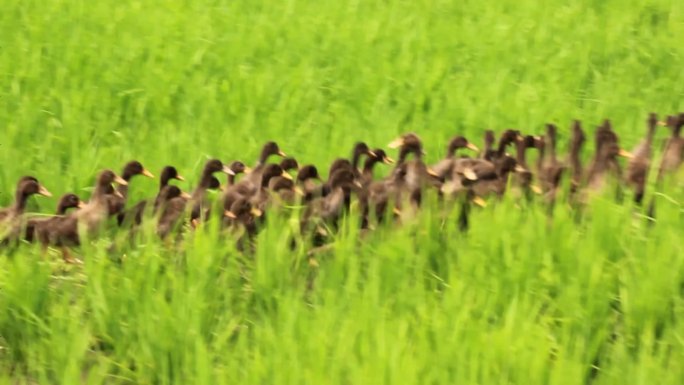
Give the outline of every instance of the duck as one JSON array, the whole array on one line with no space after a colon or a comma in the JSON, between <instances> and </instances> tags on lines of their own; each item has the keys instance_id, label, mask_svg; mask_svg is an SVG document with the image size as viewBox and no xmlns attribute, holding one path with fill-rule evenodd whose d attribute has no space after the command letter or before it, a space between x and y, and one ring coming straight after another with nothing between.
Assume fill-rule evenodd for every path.
<instances>
[{"instance_id":1,"label":"duck","mask_svg":"<svg viewBox=\"0 0 684 385\"><path fill-rule=\"evenodd\" d=\"M481 159L489 161L493 160L497 151L493 149L494 144L496 140L495 134L493 130L485 130L484 135L484 143L483 150L481 153Z\"/></svg>"},{"instance_id":2,"label":"duck","mask_svg":"<svg viewBox=\"0 0 684 385\"><path fill-rule=\"evenodd\" d=\"M296 159L292 157L284 157L279 164L279 165L284 171L289 173L290 172L294 171L295 172L299 169L299 165Z\"/></svg>"},{"instance_id":3,"label":"duck","mask_svg":"<svg viewBox=\"0 0 684 385\"><path fill-rule=\"evenodd\" d=\"M429 186L436 186L439 180L439 176L424 163L423 158L424 153L421 139L414 133L408 133L402 135L388 144L388 148L399 148L399 156L396 165L395 170L401 165L406 164L406 171L403 180L403 185L410 202L414 209L420 207L422 200L422 194L425 188ZM407 157L412 153L415 159L407 160Z\"/></svg>"},{"instance_id":4,"label":"duck","mask_svg":"<svg viewBox=\"0 0 684 385\"><path fill-rule=\"evenodd\" d=\"M271 200L271 191L269 188L271 180L279 177L285 180L293 181L291 175L283 170L278 164L269 164L264 167L260 186L255 190L242 195L248 197L249 197L250 203L255 207L263 211L265 210ZM224 208L226 207L225 200L224 202ZM282 185L278 187L282 189Z\"/></svg>"},{"instance_id":5,"label":"duck","mask_svg":"<svg viewBox=\"0 0 684 385\"><path fill-rule=\"evenodd\" d=\"M238 183L227 188L223 193L221 197L221 201L223 205L224 211L229 210L233 203L240 197L245 197L259 202L251 202L258 206L268 201L268 186L271 178L282 176L287 179L292 179L291 175L283 170L280 165L271 163L264 166L261 170L261 178L258 184L253 183L250 179L244 179Z\"/></svg>"},{"instance_id":6,"label":"duck","mask_svg":"<svg viewBox=\"0 0 684 385\"><path fill-rule=\"evenodd\" d=\"M216 190L220 188L220 184L213 173L221 172L227 174L228 176L235 175L235 171L218 159L211 159L206 162L201 174L198 185L192 193L192 209L190 219L192 225L196 227L200 221L205 221L209 218L210 212L210 203L207 197L207 190Z\"/></svg>"},{"instance_id":7,"label":"duck","mask_svg":"<svg viewBox=\"0 0 684 385\"><path fill-rule=\"evenodd\" d=\"M174 185L166 185L161 190L158 197L158 204L157 235L162 239L166 239L170 233L176 229L181 222L181 220L186 210L187 203L193 196L184 192L178 187Z\"/></svg>"},{"instance_id":8,"label":"duck","mask_svg":"<svg viewBox=\"0 0 684 385\"><path fill-rule=\"evenodd\" d=\"M320 176L318 170L315 165L309 164L301 167L297 175L296 181L297 187L299 187L303 194L301 201L302 204L306 204L316 198L322 196L322 186L324 182Z\"/></svg>"},{"instance_id":9,"label":"duck","mask_svg":"<svg viewBox=\"0 0 684 385\"><path fill-rule=\"evenodd\" d=\"M581 151L586 140L586 136L581 126L581 122L578 120L574 120L572 127L571 141L567 163L569 164L571 177L570 188L570 197L572 198L578 191L581 185L583 177L583 167L581 159Z\"/></svg>"},{"instance_id":10,"label":"duck","mask_svg":"<svg viewBox=\"0 0 684 385\"><path fill-rule=\"evenodd\" d=\"M108 199L112 201L109 204L114 211L110 210L110 215L116 215L117 217L122 214L127 202L129 183L135 176L142 175L150 178L154 178L154 175L149 171L137 160L132 160L125 165L120 176L128 184L124 185L119 184L116 188L120 196L110 195ZM121 220L122 222L125 215L121 216Z\"/></svg>"},{"instance_id":11,"label":"duck","mask_svg":"<svg viewBox=\"0 0 684 385\"><path fill-rule=\"evenodd\" d=\"M331 192L326 196L318 199L308 206L303 216L302 223L302 229L314 230L313 224L316 224L315 228L317 233L328 233L323 227L330 226L337 229L339 220L347 210L345 203L352 192L358 192L361 187L360 183L356 180L353 172L347 169L336 170L330 179ZM325 223L325 226L320 226Z\"/></svg>"},{"instance_id":12,"label":"duck","mask_svg":"<svg viewBox=\"0 0 684 385\"><path fill-rule=\"evenodd\" d=\"M237 183L237 177L241 174L249 175L253 170L242 162L237 160L229 163L229 169L233 171L233 174L227 174L227 186L231 186ZM218 189L219 187L213 188Z\"/></svg>"},{"instance_id":13,"label":"duck","mask_svg":"<svg viewBox=\"0 0 684 385\"><path fill-rule=\"evenodd\" d=\"M431 167L431 168L440 179L445 179L452 171L454 163L454 159L456 159L456 152L461 149L468 149L478 153L479 151L478 147L471 143L463 136L454 136L449 142L447 146L446 156L447 157Z\"/></svg>"},{"instance_id":14,"label":"duck","mask_svg":"<svg viewBox=\"0 0 684 385\"><path fill-rule=\"evenodd\" d=\"M605 186L607 177L614 176L619 180L622 178L622 170L617 158L618 156L629 158L633 157L630 153L620 148L617 135L613 132L610 120L606 119L602 125L597 129L595 134L596 152L588 171L587 176L587 188L592 191L599 191Z\"/></svg>"},{"instance_id":15,"label":"duck","mask_svg":"<svg viewBox=\"0 0 684 385\"><path fill-rule=\"evenodd\" d=\"M148 206L148 200L142 200L130 209L124 212L120 212L117 216L117 221L120 226L127 222L132 224L139 225L141 224L145 211ZM161 194L165 187L168 186L171 180L185 181L185 178L179 174L177 169L173 166L167 165L162 170L160 174L160 183L158 192L153 201L153 212L155 212L159 205Z\"/></svg>"},{"instance_id":16,"label":"duck","mask_svg":"<svg viewBox=\"0 0 684 385\"><path fill-rule=\"evenodd\" d=\"M361 229L367 229L369 226L370 203L369 202L369 188L374 181L373 171L376 164L381 163L388 165L394 164L394 160L387 155L384 150L380 148L377 148L372 150L365 162L358 181L360 182L361 188L358 193L358 197L361 215Z\"/></svg>"},{"instance_id":17,"label":"duck","mask_svg":"<svg viewBox=\"0 0 684 385\"><path fill-rule=\"evenodd\" d=\"M270 191L271 199L275 198L277 202L276 206L286 205L291 206L298 203L298 196L304 196L304 192L296 183L292 178L287 178L282 176L278 176L270 179L268 186L268 190Z\"/></svg>"},{"instance_id":18,"label":"duck","mask_svg":"<svg viewBox=\"0 0 684 385\"><path fill-rule=\"evenodd\" d=\"M657 114L651 112L647 119L647 131L646 136L632 151L632 156L627 165L625 178L627 185L634 189L634 201L637 205L641 205L644 196L646 184L650 167L653 141L658 122Z\"/></svg>"},{"instance_id":19,"label":"duck","mask_svg":"<svg viewBox=\"0 0 684 385\"><path fill-rule=\"evenodd\" d=\"M26 222L25 241L32 242L39 237L36 235L40 233L45 233L46 229L53 223L55 223L58 219L67 215L68 210L73 208L76 209L84 208L85 204L75 193L66 193L59 198L55 216L49 217L43 217L31 218Z\"/></svg>"},{"instance_id":20,"label":"duck","mask_svg":"<svg viewBox=\"0 0 684 385\"><path fill-rule=\"evenodd\" d=\"M262 211L255 207L249 199L245 197L240 197L232 203L229 210L224 211L225 220L224 225L234 233L243 232L237 236L236 244L236 248L242 252L254 250L251 244L258 231L258 222L263 213Z\"/></svg>"},{"instance_id":21,"label":"duck","mask_svg":"<svg viewBox=\"0 0 684 385\"><path fill-rule=\"evenodd\" d=\"M490 195L494 195L499 198L503 196L506 190L510 173L514 172L523 173L527 170L519 165L514 157L507 155L494 160L494 162L474 162L469 165L465 165L454 169L455 176L452 177L453 180L460 179L459 183L466 191L472 189L475 197L481 198L474 203L484 206L483 199Z\"/></svg>"},{"instance_id":22,"label":"duck","mask_svg":"<svg viewBox=\"0 0 684 385\"><path fill-rule=\"evenodd\" d=\"M533 174L527 162L526 153L527 149L535 147L535 137L531 135L525 135L527 136L522 136L516 139L516 162L519 170L515 175L515 184L522 193L525 198L529 201L532 197L531 192L540 192L539 188L533 184Z\"/></svg>"},{"instance_id":23,"label":"duck","mask_svg":"<svg viewBox=\"0 0 684 385\"><path fill-rule=\"evenodd\" d=\"M684 158L684 138L681 137L681 130L684 125L684 113L681 113L677 116L669 117L665 124L671 129L671 136L666 141L662 159L659 167L658 180L661 181L666 174L675 174L681 166Z\"/></svg>"},{"instance_id":24,"label":"duck","mask_svg":"<svg viewBox=\"0 0 684 385\"><path fill-rule=\"evenodd\" d=\"M565 167L557 158L556 148L557 140L557 128L555 124L549 123L546 126L546 132L544 139L545 148L543 154L539 156L542 160L541 170L539 172L538 178L541 184L542 191L548 201L552 203L555 199Z\"/></svg>"},{"instance_id":25,"label":"duck","mask_svg":"<svg viewBox=\"0 0 684 385\"><path fill-rule=\"evenodd\" d=\"M8 207L0 209L0 224L14 219L20 216L24 213L28 199L33 195L39 195L47 197L51 197L52 195L45 187L41 185L35 177L31 176L23 176L17 183L15 191L15 199L14 204Z\"/></svg>"},{"instance_id":26,"label":"duck","mask_svg":"<svg viewBox=\"0 0 684 385\"><path fill-rule=\"evenodd\" d=\"M364 188L367 198L361 201L362 205L361 210L363 216L362 221L363 228L367 228L370 221L370 214L373 214L377 223L381 223L385 222L387 212L392 204L392 214L397 215L401 214L401 208L402 194L404 191L404 182L408 169L408 163L402 163L397 166L389 176L381 180L374 181Z\"/></svg>"},{"instance_id":27,"label":"duck","mask_svg":"<svg viewBox=\"0 0 684 385\"><path fill-rule=\"evenodd\" d=\"M256 164L250 173L245 176L244 180L245 180L255 185L258 185L261 179L261 175L265 166L267 165L268 159L272 156L278 156L283 158L287 157L286 153L282 151L277 143L273 141L268 141L263 146Z\"/></svg>"},{"instance_id":28,"label":"duck","mask_svg":"<svg viewBox=\"0 0 684 385\"><path fill-rule=\"evenodd\" d=\"M49 245L61 247L64 261L68 263L82 263L77 259L72 257L69 250L69 246L77 246L81 244L80 234L94 236L108 218L110 209L108 199L112 190L114 195L121 198L120 191L112 188L112 184L125 185L129 183L108 168L98 174L94 190L90 200L81 209L63 217L59 217L45 229L45 233L39 238L45 249Z\"/></svg>"},{"instance_id":29,"label":"duck","mask_svg":"<svg viewBox=\"0 0 684 385\"><path fill-rule=\"evenodd\" d=\"M492 162L498 159L502 159L506 155L506 151L507 147L514 144L521 136L520 131L512 129L506 129L501 135L499 140L499 144L497 148L493 153L489 155L487 160Z\"/></svg>"},{"instance_id":30,"label":"duck","mask_svg":"<svg viewBox=\"0 0 684 385\"><path fill-rule=\"evenodd\" d=\"M18 182L16 186L14 203L10 206L0 210L0 235L1 243L4 245L20 238L22 233L22 227L24 227L24 219L23 217L28 199L34 195L49 197L53 196L44 186L39 183L38 179L32 176L23 176Z\"/></svg>"}]
</instances>

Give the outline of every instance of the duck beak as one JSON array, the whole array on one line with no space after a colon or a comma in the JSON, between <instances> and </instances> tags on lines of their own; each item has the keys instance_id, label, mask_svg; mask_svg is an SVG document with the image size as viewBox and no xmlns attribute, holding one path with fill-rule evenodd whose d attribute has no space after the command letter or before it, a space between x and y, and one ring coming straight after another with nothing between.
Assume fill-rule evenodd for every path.
<instances>
[{"instance_id":1,"label":"duck beak","mask_svg":"<svg viewBox=\"0 0 684 385\"><path fill-rule=\"evenodd\" d=\"M150 178L154 178L154 176L149 170L145 169L143 169L142 174L143 175Z\"/></svg>"},{"instance_id":2,"label":"duck beak","mask_svg":"<svg viewBox=\"0 0 684 385\"><path fill-rule=\"evenodd\" d=\"M181 192L181 193L180 197L185 199L188 200L192 198L192 196L186 192Z\"/></svg>"},{"instance_id":3,"label":"duck beak","mask_svg":"<svg viewBox=\"0 0 684 385\"><path fill-rule=\"evenodd\" d=\"M441 176L435 172L432 168L428 167L426 169L428 175L432 176L433 177L439 178Z\"/></svg>"},{"instance_id":4,"label":"duck beak","mask_svg":"<svg viewBox=\"0 0 684 385\"><path fill-rule=\"evenodd\" d=\"M252 168L245 166L244 170L244 174L249 174L253 171Z\"/></svg>"},{"instance_id":5,"label":"duck beak","mask_svg":"<svg viewBox=\"0 0 684 385\"><path fill-rule=\"evenodd\" d=\"M388 147L392 149L395 149L401 147L404 143L404 139L400 137L399 137L388 144Z\"/></svg>"},{"instance_id":6,"label":"duck beak","mask_svg":"<svg viewBox=\"0 0 684 385\"><path fill-rule=\"evenodd\" d=\"M223 172L229 175L235 175L235 173L228 165L224 165L222 169L222 173Z\"/></svg>"},{"instance_id":7,"label":"duck beak","mask_svg":"<svg viewBox=\"0 0 684 385\"><path fill-rule=\"evenodd\" d=\"M50 197L53 195L44 187L45 186L39 185L39 187L38 194L43 196Z\"/></svg>"},{"instance_id":8,"label":"duck beak","mask_svg":"<svg viewBox=\"0 0 684 385\"><path fill-rule=\"evenodd\" d=\"M527 169L520 165L516 165L514 169L514 171L520 173L527 172Z\"/></svg>"},{"instance_id":9,"label":"duck beak","mask_svg":"<svg viewBox=\"0 0 684 385\"><path fill-rule=\"evenodd\" d=\"M541 195L543 192L541 188L537 185L531 185L530 187L533 192L539 195Z\"/></svg>"},{"instance_id":10,"label":"duck beak","mask_svg":"<svg viewBox=\"0 0 684 385\"><path fill-rule=\"evenodd\" d=\"M371 150L368 150L367 153L368 156L372 157L376 157L376 153Z\"/></svg>"},{"instance_id":11,"label":"duck beak","mask_svg":"<svg viewBox=\"0 0 684 385\"><path fill-rule=\"evenodd\" d=\"M658 121L656 124L659 126L667 126L667 122L663 121Z\"/></svg>"},{"instance_id":12,"label":"duck beak","mask_svg":"<svg viewBox=\"0 0 684 385\"><path fill-rule=\"evenodd\" d=\"M480 151L478 147L471 143L469 143L466 145L466 149L467 148L473 151L478 152Z\"/></svg>"},{"instance_id":13,"label":"duck beak","mask_svg":"<svg viewBox=\"0 0 684 385\"><path fill-rule=\"evenodd\" d=\"M261 217L259 216L263 215L263 211L255 207L252 207L250 211L251 214L256 217Z\"/></svg>"},{"instance_id":14,"label":"duck beak","mask_svg":"<svg viewBox=\"0 0 684 385\"><path fill-rule=\"evenodd\" d=\"M278 155L281 157L283 157L283 158L287 156L286 153L285 153L281 150L279 150L277 154Z\"/></svg>"},{"instance_id":15,"label":"duck beak","mask_svg":"<svg viewBox=\"0 0 684 385\"><path fill-rule=\"evenodd\" d=\"M185 178L183 176L179 175L178 175L174 178L180 181L185 181Z\"/></svg>"},{"instance_id":16,"label":"duck beak","mask_svg":"<svg viewBox=\"0 0 684 385\"><path fill-rule=\"evenodd\" d=\"M357 180L354 180L353 185L357 187L358 188L363 188L362 184Z\"/></svg>"},{"instance_id":17,"label":"duck beak","mask_svg":"<svg viewBox=\"0 0 684 385\"><path fill-rule=\"evenodd\" d=\"M624 157L630 159L634 158L633 154L623 149L620 149L618 153L619 156Z\"/></svg>"},{"instance_id":18,"label":"duck beak","mask_svg":"<svg viewBox=\"0 0 684 385\"><path fill-rule=\"evenodd\" d=\"M281 176L286 179L289 180L293 180L293 179L292 175L285 171L284 170Z\"/></svg>"},{"instance_id":19,"label":"duck beak","mask_svg":"<svg viewBox=\"0 0 684 385\"><path fill-rule=\"evenodd\" d=\"M390 165L395 163L393 159L387 156L384 156L382 160L384 164Z\"/></svg>"},{"instance_id":20,"label":"duck beak","mask_svg":"<svg viewBox=\"0 0 684 385\"><path fill-rule=\"evenodd\" d=\"M232 219L236 219L237 217L232 211L228 210L224 211L224 216Z\"/></svg>"},{"instance_id":21,"label":"duck beak","mask_svg":"<svg viewBox=\"0 0 684 385\"><path fill-rule=\"evenodd\" d=\"M486 201L485 200L477 196L472 199L472 202L481 207L486 207L487 205Z\"/></svg>"},{"instance_id":22,"label":"duck beak","mask_svg":"<svg viewBox=\"0 0 684 385\"><path fill-rule=\"evenodd\" d=\"M116 183L123 186L127 186L128 184L128 182L119 176L117 176L119 175L115 176L114 181Z\"/></svg>"},{"instance_id":23,"label":"duck beak","mask_svg":"<svg viewBox=\"0 0 684 385\"><path fill-rule=\"evenodd\" d=\"M466 168L463 173L463 174L466 178L467 179L473 181L477 180L478 178L476 174L472 169L468 168Z\"/></svg>"},{"instance_id":24,"label":"duck beak","mask_svg":"<svg viewBox=\"0 0 684 385\"><path fill-rule=\"evenodd\" d=\"M294 189L294 192L298 195L303 196L305 195L304 191L299 187L297 185Z\"/></svg>"},{"instance_id":25,"label":"duck beak","mask_svg":"<svg viewBox=\"0 0 684 385\"><path fill-rule=\"evenodd\" d=\"M86 205L86 203L82 201L79 200L78 205L77 203L77 208L79 208L80 209L85 207Z\"/></svg>"},{"instance_id":26,"label":"duck beak","mask_svg":"<svg viewBox=\"0 0 684 385\"><path fill-rule=\"evenodd\" d=\"M113 195L117 197L122 199L124 198L122 194L117 190L114 190Z\"/></svg>"}]
</instances>

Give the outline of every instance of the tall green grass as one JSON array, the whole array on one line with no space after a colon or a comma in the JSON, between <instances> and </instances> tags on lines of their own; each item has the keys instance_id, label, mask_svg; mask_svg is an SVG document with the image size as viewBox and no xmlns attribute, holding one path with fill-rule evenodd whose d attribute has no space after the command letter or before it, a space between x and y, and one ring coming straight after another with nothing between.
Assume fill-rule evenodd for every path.
<instances>
[{"instance_id":1,"label":"tall green grass","mask_svg":"<svg viewBox=\"0 0 684 385\"><path fill-rule=\"evenodd\" d=\"M473 213L468 235L457 232L455 212L444 218L433 201L415 220L402 226L383 227L361 239L354 221L343 226L330 251L317 255L318 267L311 266L305 249L288 250L291 217L270 217L253 256L241 255L211 227L192 235L176 250L155 241L150 228L132 248L120 237L106 237L80 249L85 266L65 266L54 253L43 259L38 248L27 245L12 253L0 252L0 383L177 384L270 383L570 384L681 383L684 360L682 206L684 191L675 182L656 196L657 221L653 226L630 204L616 204L610 192L593 199L581 223L565 205L559 204L551 221L541 205L524 205L510 198ZM7 205L19 176L32 173L55 194L73 190L86 198L97 170L108 166L118 171L132 157L154 171L173 163L189 181L180 186L190 189L207 157L253 162L263 142L272 138L301 162L324 166L337 156L347 156L356 139L381 147L400 132L415 131L424 139L429 162L441 158L448 137L462 133L478 143L485 128L515 128L539 133L546 121L558 122L564 149L571 119L581 118L589 132L605 117L610 117L627 149L643 137L646 113L683 110L684 13L678 1L428 1L324 1L84 2L7 0L0 11L0 204ZM131 201L151 195L157 186L148 180L132 182ZM34 198L33 206L51 212L56 199ZM112 241L120 252L109 252Z\"/></svg>"}]
</instances>

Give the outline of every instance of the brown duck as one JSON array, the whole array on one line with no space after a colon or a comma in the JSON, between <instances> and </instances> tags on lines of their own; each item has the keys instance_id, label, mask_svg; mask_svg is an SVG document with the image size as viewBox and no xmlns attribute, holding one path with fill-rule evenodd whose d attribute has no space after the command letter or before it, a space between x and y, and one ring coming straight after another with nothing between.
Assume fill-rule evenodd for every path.
<instances>
[{"instance_id":1,"label":"brown duck","mask_svg":"<svg viewBox=\"0 0 684 385\"><path fill-rule=\"evenodd\" d=\"M632 151L633 157L629 160L626 171L626 183L634 189L634 201L638 204L642 203L651 162L652 145L658 121L656 113L650 113L647 122L647 131L645 139L640 142Z\"/></svg>"},{"instance_id":2,"label":"brown duck","mask_svg":"<svg viewBox=\"0 0 684 385\"><path fill-rule=\"evenodd\" d=\"M659 169L658 180L660 181L667 173L676 173L681 166L684 158L684 138L681 137L681 130L684 125L684 112L676 116L669 117L666 124L672 131L671 137L666 140L663 155Z\"/></svg>"}]
</instances>

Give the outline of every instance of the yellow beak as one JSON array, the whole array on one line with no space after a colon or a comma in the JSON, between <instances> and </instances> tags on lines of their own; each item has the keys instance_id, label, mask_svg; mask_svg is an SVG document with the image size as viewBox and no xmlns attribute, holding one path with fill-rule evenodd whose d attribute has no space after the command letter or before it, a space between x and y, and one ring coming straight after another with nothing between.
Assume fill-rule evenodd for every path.
<instances>
[{"instance_id":1,"label":"yellow beak","mask_svg":"<svg viewBox=\"0 0 684 385\"><path fill-rule=\"evenodd\" d=\"M480 151L478 147L471 143L468 143L466 147L467 148L473 151L478 152Z\"/></svg>"},{"instance_id":2,"label":"yellow beak","mask_svg":"<svg viewBox=\"0 0 684 385\"><path fill-rule=\"evenodd\" d=\"M154 178L154 176L149 170L145 169L143 169L142 174L143 175L150 178Z\"/></svg>"},{"instance_id":3,"label":"yellow beak","mask_svg":"<svg viewBox=\"0 0 684 385\"><path fill-rule=\"evenodd\" d=\"M255 207L252 207L250 211L251 214L256 217L261 217L259 216L263 215L263 211Z\"/></svg>"},{"instance_id":4,"label":"yellow beak","mask_svg":"<svg viewBox=\"0 0 684 385\"><path fill-rule=\"evenodd\" d=\"M401 147L404 143L404 139L400 137L401 138L398 138L389 143L388 146L389 148L394 149Z\"/></svg>"},{"instance_id":5,"label":"yellow beak","mask_svg":"<svg viewBox=\"0 0 684 385\"><path fill-rule=\"evenodd\" d=\"M285 171L282 171L284 172L280 175L284 178L288 180L293 180L293 179L292 175Z\"/></svg>"},{"instance_id":6,"label":"yellow beak","mask_svg":"<svg viewBox=\"0 0 684 385\"><path fill-rule=\"evenodd\" d=\"M278 155L282 157L286 157L287 156L286 153L285 153L281 150L279 150L278 153Z\"/></svg>"},{"instance_id":7,"label":"yellow beak","mask_svg":"<svg viewBox=\"0 0 684 385\"><path fill-rule=\"evenodd\" d=\"M183 176L179 175L178 175L174 178L180 181L185 181L185 178Z\"/></svg>"},{"instance_id":8,"label":"yellow beak","mask_svg":"<svg viewBox=\"0 0 684 385\"><path fill-rule=\"evenodd\" d=\"M128 182L119 176L115 176L114 181L116 183L124 186L128 185Z\"/></svg>"},{"instance_id":9,"label":"yellow beak","mask_svg":"<svg viewBox=\"0 0 684 385\"><path fill-rule=\"evenodd\" d=\"M248 174L252 172L252 168L245 166L244 171L245 174Z\"/></svg>"},{"instance_id":10,"label":"yellow beak","mask_svg":"<svg viewBox=\"0 0 684 385\"><path fill-rule=\"evenodd\" d=\"M620 149L618 153L619 156L624 157L630 159L634 158L633 154L623 149Z\"/></svg>"},{"instance_id":11,"label":"yellow beak","mask_svg":"<svg viewBox=\"0 0 684 385\"><path fill-rule=\"evenodd\" d=\"M222 169L222 173L223 172L229 175L235 175L235 173L228 165L224 165Z\"/></svg>"},{"instance_id":12,"label":"yellow beak","mask_svg":"<svg viewBox=\"0 0 684 385\"><path fill-rule=\"evenodd\" d=\"M185 192L181 192L181 193L180 197L185 199L189 199L188 200L192 198L193 197L189 194Z\"/></svg>"},{"instance_id":13,"label":"yellow beak","mask_svg":"<svg viewBox=\"0 0 684 385\"><path fill-rule=\"evenodd\" d=\"M49 197L53 196L52 195L46 188L41 185L39 185L39 189L38 194L44 196Z\"/></svg>"},{"instance_id":14,"label":"yellow beak","mask_svg":"<svg viewBox=\"0 0 684 385\"><path fill-rule=\"evenodd\" d=\"M77 207L77 208L81 209L79 208L82 208L86 206L86 203L82 201L79 200Z\"/></svg>"},{"instance_id":15,"label":"yellow beak","mask_svg":"<svg viewBox=\"0 0 684 385\"><path fill-rule=\"evenodd\" d=\"M389 165L394 164L395 162L392 158L385 156L383 159L383 163Z\"/></svg>"},{"instance_id":16,"label":"yellow beak","mask_svg":"<svg viewBox=\"0 0 684 385\"><path fill-rule=\"evenodd\" d=\"M472 202L481 207L486 207L487 205L486 201L485 200L477 196L472 199Z\"/></svg>"},{"instance_id":17,"label":"yellow beak","mask_svg":"<svg viewBox=\"0 0 684 385\"><path fill-rule=\"evenodd\" d=\"M228 210L224 211L224 216L225 216L232 219L236 219L238 217L231 211Z\"/></svg>"}]
</instances>

